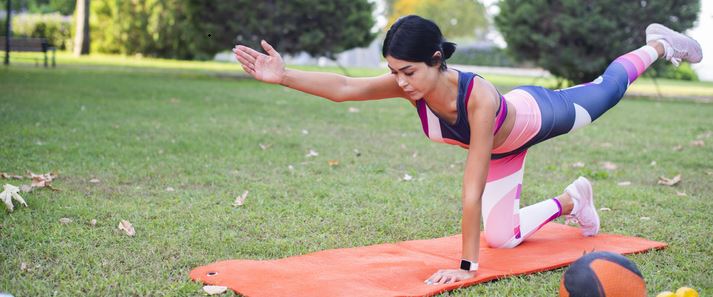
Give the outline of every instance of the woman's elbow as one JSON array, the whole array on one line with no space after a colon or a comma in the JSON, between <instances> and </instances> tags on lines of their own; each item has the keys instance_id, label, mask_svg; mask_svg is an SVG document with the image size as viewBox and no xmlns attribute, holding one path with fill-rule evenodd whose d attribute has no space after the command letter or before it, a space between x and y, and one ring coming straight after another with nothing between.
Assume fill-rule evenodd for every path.
<instances>
[{"instance_id":1,"label":"woman's elbow","mask_svg":"<svg viewBox=\"0 0 713 297\"><path fill-rule=\"evenodd\" d=\"M330 100L337 103L343 103L341 102L351 101L351 100L347 95L341 94L337 94L334 96L331 97L333 98L327 98Z\"/></svg>"},{"instance_id":2,"label":"woman's elbow","mask_svg":"<svg viewBox=\"0 0 713 297\"><path fill-rule=\"evenodd\" d=\"M467 197L463 197L462 201L463 209L466 210L466 208L471 209L477 209L477 207L481 206L482 201L482 197L478 196L474 196L470 197L466 196Z\"/></svg>"}]
</instances>

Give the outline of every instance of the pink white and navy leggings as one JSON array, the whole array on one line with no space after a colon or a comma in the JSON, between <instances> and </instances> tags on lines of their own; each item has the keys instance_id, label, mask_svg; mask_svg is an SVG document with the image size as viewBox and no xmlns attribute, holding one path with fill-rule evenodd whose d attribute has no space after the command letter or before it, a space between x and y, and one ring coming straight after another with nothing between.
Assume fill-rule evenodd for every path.
<instances>
[{"instance_id":1,"label":"pink white and navy leggings","mask_svg":"<svg viewBox=\"0 0 713 297\"><path fill-rule=\"evenodd\" d=\"M518 87L503 96L515 107L517 114L513 130L507 138L504 144L494 149L482 202L482 213L486 240L489 246L497 248L511 248L518 245L545 224L562 215L562 207L556 199L550 199L519 209L526 153L529 147L545 140L573 131L590 123L619 102L629 85L651 65L659 56L653 47L645 46L619 57L613 61L601 76L592 82L565 89L553 90L535 86Z\"/></svg>"}]
</instances>

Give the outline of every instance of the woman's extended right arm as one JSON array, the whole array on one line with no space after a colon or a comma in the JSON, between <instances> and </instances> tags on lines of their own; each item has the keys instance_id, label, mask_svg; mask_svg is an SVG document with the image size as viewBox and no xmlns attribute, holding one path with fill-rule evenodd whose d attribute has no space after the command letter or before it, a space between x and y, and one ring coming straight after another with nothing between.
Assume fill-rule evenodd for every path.
<instances>
[{"instance_id":1,"label":"woman's extended right arm","mask_svg":"<svg viewBox=\"0 0 713 297\"><path fill-rule=\"evenodd\" d=\"M303 71L285 68L284 62L278 52L265 41L261 41L261 45L268 55L263 54L248 47L239 45L232 50L245 71L256 79L265 82L279 84L307 93L325 98L336 102L349 101L371 100L400 97L407 98L403 91L398 85L392 74L385 74L377 77L359 78L353 78L331 73Z\"/></svg>"}]
</instances>

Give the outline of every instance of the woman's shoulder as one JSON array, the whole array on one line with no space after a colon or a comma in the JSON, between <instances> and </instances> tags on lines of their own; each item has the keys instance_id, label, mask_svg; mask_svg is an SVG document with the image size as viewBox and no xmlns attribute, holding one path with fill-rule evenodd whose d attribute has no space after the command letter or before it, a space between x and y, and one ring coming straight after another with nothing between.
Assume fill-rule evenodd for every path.
<instances>
[{"instance_id":1,"label":"woman's shoulder","mask_svg":"<svg viewBox=\"0 0 713 297\"><path fill-rule=\"evenodd\" d=\"M497 102L497 100L492 100L500 97L499 93L493 84L481 76L473 73L472 79L469 84L469 89L466 96L471 97L467 101L467 109L470 111L479 106L483 107L483 105L490 106L493 102ZM497 107L497 104L493 106Z\"/></svg>"}]
</instances>

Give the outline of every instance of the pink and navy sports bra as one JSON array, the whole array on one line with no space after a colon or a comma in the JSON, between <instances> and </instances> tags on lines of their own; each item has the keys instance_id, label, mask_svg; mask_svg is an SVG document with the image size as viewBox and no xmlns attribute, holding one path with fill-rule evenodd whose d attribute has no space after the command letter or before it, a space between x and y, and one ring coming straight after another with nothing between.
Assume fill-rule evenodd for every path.
<instances>
[{"instance_id":1,"label":"pink and navy sports bra","mask_svg":"<svg viewBox=\"0 0 713 297\"><path fill-rule=\"evenodd\" d=\"M460 146L467 149L470 141L470 127L468 121L467 106L473 86L475 77L480 75L472 73L459 71L458 86L457 109L457 121L452 125L435 114L428 106L425 100L421 99L416 101L416 107L419 114L424 132L428 138L434 141ZM494 134L497 133L503 124L507 114L507 105L503 96L500 94L500 105L496 113L494 129Z\"/></svg>"}]
</instances>

